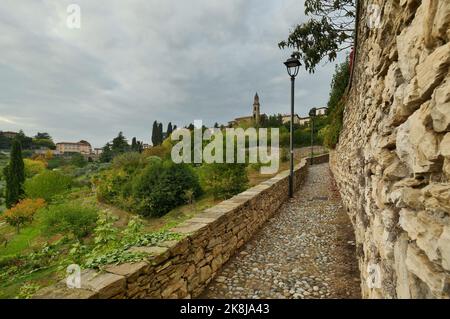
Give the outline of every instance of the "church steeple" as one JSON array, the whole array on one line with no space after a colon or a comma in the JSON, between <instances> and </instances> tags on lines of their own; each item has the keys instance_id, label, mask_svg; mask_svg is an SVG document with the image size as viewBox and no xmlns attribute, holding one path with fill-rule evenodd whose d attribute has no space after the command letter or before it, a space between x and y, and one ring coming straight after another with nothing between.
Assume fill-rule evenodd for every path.
<instances>
[{"instance_id":1,"label":"church steeple","mask_svg":"<svg viewBox=\"0 0 450 319\"><path fill-rule=\"evenodd\" d=\"M259 97L257 93L256 93L254 97L253 110L253 119L255 123L255 124L259 124L260 120L260 106Z\"/></svg>"}]
</instances>

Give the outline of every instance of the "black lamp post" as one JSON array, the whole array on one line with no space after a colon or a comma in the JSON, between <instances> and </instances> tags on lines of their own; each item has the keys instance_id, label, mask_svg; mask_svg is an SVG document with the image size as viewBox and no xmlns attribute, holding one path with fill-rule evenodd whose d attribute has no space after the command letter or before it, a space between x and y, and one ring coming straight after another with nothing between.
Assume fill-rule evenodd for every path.
<instances>
[{"instance_id":1,"label":"black lamp post","mask_svg":"<svg viewBox=\"0 0 450 319\"><path fill-rule=\"evenodd\" d=\"M290 165L289 188L289 197L292 198L294 190L293 184L294 180L294 162L293 139L293 135L294 113L294 90L295 78L299 72L299 68L301 64L297 57L297 54L294 52L288 60L284 63L287 69L288 74L291 78L291 110L290 133Z\"/></svg>"},{"instance_id":2,"label":"black lamp post","mask_svg":"<svg viewBox=\"0 0 450 319\"><path fill-rule=\"evenodd\" d=\"M316 115L316 108L312 108L309 112L311 127L311 156L310 165L314 164L313 163L313 153L314 133L314 119Z\"/></svg>"}]
</instances>

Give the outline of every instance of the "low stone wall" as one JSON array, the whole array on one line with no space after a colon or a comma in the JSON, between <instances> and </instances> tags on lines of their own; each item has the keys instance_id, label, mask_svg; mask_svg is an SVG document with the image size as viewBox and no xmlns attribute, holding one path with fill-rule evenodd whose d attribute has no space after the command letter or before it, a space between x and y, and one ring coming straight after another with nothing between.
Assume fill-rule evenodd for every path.
<instances>
[{"instance_id":1,"label":"low stone wall","mask_svg":"<svg viewBox=\"0 0 450 319\"><path fill-rule=\"evenodd\" d=\"M336 151L331 154L330 166L355 229L358 256L362 279L362 293L364 298L450 298L450 30L450 6L448 0L374 0L369 4L381 6L380 28L369 28L367 23L374 15L367 1L360 1L360 19L358 25L358 43L352 87L345 102L344 121Z\"/></svg>"},{"instance_id":2,"label":"low stone wall","mask_svg":"<svg viewBox=\"0 0 450 319\"><path fill-rule=\"evenodd\" d=\"M329 162L329 154L324 154L319 156L315 156L312 158L307 158L307 163L310 165L315 165Z\"/></svg>"},{"instance_id":3,"label":"low stone wall","mask_svg":"<svg viewBox=\"0 0 450 319\"><path fill-rule=\"evenodd\" d=\"M165 242L156 247L133 247L132 250L150 254L148 260L141 262L107 267L105 272L99 273L92 270L83 270L81 278L81 289L67 289L65 282L41 290L34 298L194 298L200 295L219 270L240 247L249 240L252 236L279 208L288 198L288 170L270 179L213 207L208 209L171 230L186 235L182 240ZM299 188L304 181L308 170L307 160L303 160L300 164L295 167L295 189ZM314 162L323 162L328 160L327 155L317 156Z\"/></svg>"}]
</instances>

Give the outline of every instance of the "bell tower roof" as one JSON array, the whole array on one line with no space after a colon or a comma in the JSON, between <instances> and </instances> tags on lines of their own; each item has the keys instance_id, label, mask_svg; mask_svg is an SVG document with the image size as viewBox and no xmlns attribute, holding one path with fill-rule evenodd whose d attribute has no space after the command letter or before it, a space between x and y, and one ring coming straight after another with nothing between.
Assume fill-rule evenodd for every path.
<instances>
[{"instance_id":1,"label":"bell tower roof","mask_svg":"<svg viewBox=\"0 0 450 319\"><path fill-rule=\"evenodd\" d=\"M259 97L257 91L254 97L254 104L259 104Z\"/></svg>"}]
</instances>

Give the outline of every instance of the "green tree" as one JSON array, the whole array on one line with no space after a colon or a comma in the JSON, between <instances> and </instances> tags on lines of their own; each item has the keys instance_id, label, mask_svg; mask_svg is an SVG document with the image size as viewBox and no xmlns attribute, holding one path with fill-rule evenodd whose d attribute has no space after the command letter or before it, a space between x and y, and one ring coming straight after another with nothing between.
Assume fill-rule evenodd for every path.
<instances>
[{"instance_id":1,"label":"green tree","mask_svg":"<svg viewBox=\"0 0 450 319\"><path fill-rule=\"evenodd\" d=\"M112 144L111 149L114 155L120 154L128 151L129 149L129 145L125 137L124 137L122 132L119 132L118 136L112 140Z\"/></svg>"},{"instance_id":2,"label":"green tree","mask_svg":"<svg viewBox=\"0 0 450 319\"><path fill-rule=\"evenodd\" d=\"M135 152L138 151L138 144L135 136L134 138L133 136L131 146L131 151Z\"/></svg>"},{"instance_id":3,"label":"green tree","mask_svg":"<svg viewBox=\"0 0 450 319\"><path fill-rule=\"evenodd\" d=\"M35 135L35 137L33 138L39 139L43 139L52 140L51 136L48 133L44 132L43 133L39 132Z\"/></svg>"},{"instance_id":4,"label":"green tree","mask_svg":"<svg viewBox=\"0 0 450 319\"><path fill-rule=\"evenodd\" d=\"M169 160L164 162L158 161L154 161L143 170L142 173L135 178L133 188L133 196L136 201L136 208L139 214L146 216L158 217L167 213L172 209L184 203L185 203L185 191L191 189L194 193L194 197L199 196L202 191L197 177L193 170L186 164L176 164Z\"/></svg>"},{"instance_id":5,"label":"green tree","mask_svg":"<svg viewBox=\"0 0 450 319\"><path fill-rule=\"evenodd\" d=\"M70 160L70 164L81 168L86 166L87 164L87 162L83 155L79 153L73 153Z\"/></svg>"},{"instance_id":6,"label":"green tree","mask_svg":"<svg viewBox=\"0 0 450 319\"><path fill-rule=\"evenodd\" d=\"M20 199L24 192L23 189L23 184L25 180L25 173L24 162L22 156L22 151L20 141L14 138L11 150L10 161L8 165L4 169L4 175L6 179L6 194L5 199L6 205L9 209L16 204Z\"/></svg>"},{"instance_id":7,"label":"green tree","mask_svg":"<svg viewBox=\"0 0 450 319\"><path fill-rule=\"evenodd\" d=\"M314 72L316 66L326 57L330 62L335 60L338 52L345 50L353 46L355 29L356 5L356 0L305 0L305 15L312 17L307 22L297 25L289 35L287 40L282 41L278 44L280 48L292 48L298 51L297 54L306 69L310 72Z\"/></svg>"},{"instance_id":8,"label":"green tree","mask_svg":"<svg viewBox=\"0 0 450 319\"><path fill-rule=\"evenodd\" d=\"M27 179L24 185L25 195L30 198L42 198L49 202L57 195L61 194L65 192L70 189L72 183L72 179L68 176L64 175L57 171L48 171L48 170L36 175L32 179Z\"/></svg>"},{"instance_id":9,"label":"green tree","mask_svg":"<svg viewBox=\"0 0 450 319\"><path fill-rule=\"evenodd\" d=\"M32 141L34 147L38 148L42 147L51 149L55 149L56 147L51 137L48 133L44 132L38 132L34 137Z\"/></svg>"},{"instance_id":10,"label":"green tree","mask_svg":"<svg viewBox=\"0 0 450 319\"><path fill-rule=\"evenodd\" d=\"M158 126L158 145L161 145L164 139L163 136L163 127L162 123L159 123Z\"/></svg>"},{"instance_id":11,"label":"green tree","mask_svg":"<svg viewBox=\"0 0 450 319\"><path fill-rule=\"evenodd\" d=\"M99 158L100 162L105 163L111 162L110 161L114 158L110 143L107 143L102 149L102 153L101 153Z\"/></svg>"},{"instance_id":12,"label":"green tree","mask_svg":"<svg viewBox=\"0 0 450 319\"><path fill-rule=\"evenodd\" d=\"M26 136L22 129L21 129L15 138L16 139L20 142L21 148L25 150L27 149L31 149L32 147L32 138Z\"/></svg>"},{"instance_id":13,"label":"green tree","mask_svg":"<svg viewBox=\"0 0 450 319\"><path fill-rule=\"evenodd\" d=\"M170 121L168 124L167 130L167 134L166 134L168 138L172 133L173 131L172 123Z\"/></svg>"},{"instance_id":14,"label":"green tree","mask_svg":"<svg viewBox=\"0 0 450 319\"><path fill-rule=\"evenodd\" d=\"M151 139L152 141L152 145L154 146L158 145L158 124L156 120L153 123L152 131L152 135Z\"/></svg>"},{"instance_id":15,"label":"green tree","mask_svg":"<svg viewBox=\"0 0 450 319\"><path fill-rule=\"evenodd\" d=\"M0 132L0 149L10 149L11 145L11 139L7 137Z\"/></svg>"}]
</instances>

